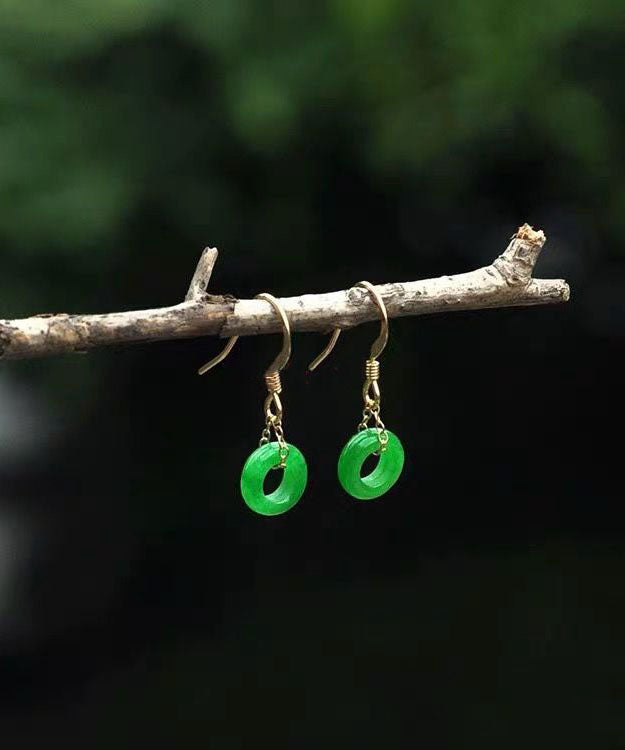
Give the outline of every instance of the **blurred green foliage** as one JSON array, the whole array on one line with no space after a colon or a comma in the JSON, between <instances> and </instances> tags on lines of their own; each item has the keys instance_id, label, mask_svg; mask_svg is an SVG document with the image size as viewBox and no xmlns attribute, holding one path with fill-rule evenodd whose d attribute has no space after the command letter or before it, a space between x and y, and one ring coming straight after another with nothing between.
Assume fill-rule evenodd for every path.
<instances>
[{"instance_id":1,"label":"blurred green foliage","mask_svg":"<svg viewBox=\"0 0 625 750\"><path fill-rule=\"evenodd\" d=\"M1 299L4 315L25 314L49 299L50 274L33 272L45 257L64 265L68 289L83 276L115 267L117 256L145 252L131 244L146 209L183 237L234 242L244 225L261 253L268 253L269 239L280 235L281 215L292 217L283 231L290 243L297 232L304 252L316 212L307 184L319 184L314 146L328 132L342 132L352 145L351 161L375 184L408 177L425 190L436 189L451 206L471 192L473 168L493 141L506 139L510 154L523 147L525 137L569 158L575 184L590 195L601 190L603 217L615 231L623 228L625 181L619 142L624 100L614 97L614 83L624 62L615 53L623 39L623 6L613 0L530 0L515 4L489 0L451 0L445 3L416 3L409 0L329 0L319 3L178 0L38 1L4 0L0 7L0 242L2 253ZM261 183L247 202L240 196L248 164L265 166L268 190ZM276 160L301 162L301 185L277 187L289 174L269 175ZM437 186L439 175L454 176Z\"/></svg>"},{"instance_id":2,"label":"blurred green foliage","mask_svg":"<svg viewBox=\"0 0 625 750\"><path fill-rule=\"evenodd\" d=\"M315 746L336 723L368 741L431 732L454 748L490 737L509 749L543 739L543 746L622 747L622 544L554 543L511 554L508 539L569 526L590 534L596 524L619 535L620 481L609 487L619 445L601 420L615 411L618 346L604 350L568 321L594 310L601 337L621 326L623 276L604 263L608 285L598 284L589 303L578 282L599 253L618 253L625 228L625 167L623 154L625 5L617 0L448 0L436 3L411 0L0 0L0 318L47 312L93 312L171 303L181 298L203 244L226 250L215 272L215 291L245 295L269 288L279 294L339 288L361 277L381 281L459 271L492 258L487 232L494 232L497 252L516 223L542 220L550 240L546 273L573 281L575 303L531 317L529 311L394 323L385 375L389 423L405 442L409 464L394 497L365 515L337 491L335 460L359 409L361 368L373 329L352 332L315 379L304 378L304 366L322 347L298 335L289 392L289 434L310 456L308 498L283 525L257 524L238 498L238 471L258 436L268 343L251 336L209 380L195 377L195 368L212 356L218 342L172 343L40 361L2 363L5 399L28 404L11 421L49 441L45 454L19 466L8 449L4 494L33 519L42 541L24 583L24 640L59 633L58 660L36 657L22 674L22 654L0 674L5 699L22 689L46 692L45 710L22 716L10 706L0 717L46 737L62 733L60 685L73 683L66 725L93 740L173 736L200 731L226 748L242 733L255 743L272 725L296 747ZM470 551L482 535L495 541L483 560ZM14 450L16 431L2 410L4 443ZM510 392L525 397L520 413L504 414ZM51 394L44 414L34 382ZM466 543L468 552L454 555L448 549ZM284 699L287 720L273 709Z\"/></svg>"}]
</instances>

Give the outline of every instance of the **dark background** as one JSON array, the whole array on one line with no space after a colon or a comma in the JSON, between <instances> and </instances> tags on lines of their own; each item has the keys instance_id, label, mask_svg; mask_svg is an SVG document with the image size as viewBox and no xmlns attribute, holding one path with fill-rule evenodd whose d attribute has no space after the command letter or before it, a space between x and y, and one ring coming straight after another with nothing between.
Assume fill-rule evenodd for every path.
<instances>
[{"instance_id":1,"label":"dark background","mask_svg":"<svg viewBox=\"0 0 625 750\"><path fill-rule=\"evenodd\" d=\"M620 364L624 348L625 114L625 13L619 1L545 0L511 4L488 0L417 3L404 0L332 0L316 3L230 1L11 2L0 10L0 316L10 318L41 312L100 312L172 304L182 298L204 245L221 248L209 291L247 297L266 290L279 296L345 288L364 277L376 284L460 272L491 262L524 220L548 234L535 276L568 279L573 291L569 305L394 319L382 363L383 417L404 444L408 461L398 485L377 502L357 503L338 488L335 460L360 418L363 363L378 326L366 325L344 335L331 359L312 375L305 368L325 340L316 334L297 335L284 384L286 434L308 458L309 485L296 509L272 520L248 512L239 495L239 474L262 429L263 371L280 347L279 336L242 339L226 363L202 379L194 373L221 345L216 339L134 346L48 360L1 363L0 372L0 737L8 749L61 741L68 747L385 747L625 749L625 563L621 476Z\"/></svg>"}]
</instances>

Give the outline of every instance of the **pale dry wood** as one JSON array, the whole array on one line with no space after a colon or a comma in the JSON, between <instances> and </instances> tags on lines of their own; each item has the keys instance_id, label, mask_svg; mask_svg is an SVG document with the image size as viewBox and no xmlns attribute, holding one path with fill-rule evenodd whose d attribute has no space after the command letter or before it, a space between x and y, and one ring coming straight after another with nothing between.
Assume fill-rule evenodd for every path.
<instances>
[{"instance_id":1,"label":"pale dry wood","mask_svg":"<svg viewBox=\"0 0 625 750\"><path fill-rule=\"evenodd\" d=\"M262 300L237 300L232 297L209 295L205 291L218 254L214 248L207 248L202 255L184 302L170 307L147 310L90 315L41 315L19 320L0 320L0 358L10 359L33 358L71 352L83 352L93 348L109 345L208 336L253 335L278 332L281 324L270 304ZM532 272L545 240L543 232L534 230L525 223L514 236L505 251L491 265L466 273L423 280L378 285L378 290L387 306L389 318L461 310L561 303L569 300L569 287L565 281L533 279ZM366 291L358 287L342 291L285 298L280 300L288 316L292 330L328 332L335 327L348 328L377 318L377 310Z\"/></svg>"},{"instance_id":2,"label":"pale dry wood","mask_svg":"<svg viewBox=\"0 0 625 750\"><path fill-rule=\"evenodd\" d=\"M213 269L218 257L218 249L206 247L203 251L193 276L184 301L194 301L201 300L206 291L212 274Z\"/></svg>"}]
</instances>

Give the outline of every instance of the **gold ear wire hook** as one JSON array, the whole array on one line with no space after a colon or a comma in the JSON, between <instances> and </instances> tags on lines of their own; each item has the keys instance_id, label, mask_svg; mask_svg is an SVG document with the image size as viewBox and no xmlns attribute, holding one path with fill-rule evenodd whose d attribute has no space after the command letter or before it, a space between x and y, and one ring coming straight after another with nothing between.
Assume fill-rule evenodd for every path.
<instances>
[{"instance_id":1,"label":"gold ear wire hook","mask_svg":"<svg viewBox=\"0 0 625 750\"><path fill-rule=\"evenodd\" d=\"M262 299L270 303L279 316L284 330L284 340L282 349L274 361L267 370L266 374L277 373L284 367L290 358L291 350L291 338L290 325L287 317L277 299L270 294L265 293L257 295L256 299ZM227 357L238 340L239 335L231 336L221 352L208 362L198 369L198 374L201 376L220 363Z\"/></svg>"},{"instance_id":2,"label":"gold ear wire hook","mask_svg":"<svg viewBox=\"0 0 625 750\"><path fill-rule=\"evenodd\" d=\"M372 344L370 354L369 360L373 361L377 359L384 349L388 340L388 333L389 331L387 310L381 297L373 285L366 281L361 281L354 285L356 287L362 287L367 290L373 299L379 310L381 315L381 327L380 334ZM329 342L323 350L309 365L308 369L312 371L327 358L334 348L341 333L341 328L335 328L332 333Z\"/></svg>"},{"instance_id":3,"label":"gold ear wire hook","mask_svg":"<svg viewBox=\"0 0 625 750\"><path fill-rule=\"evenodd\" d=\"M321 353L309 364L308 369L312 371L321 364L332 351L334 348L341 333L341 328L335 328L332 333L328 343Z\"/></svg>"},{"instance_id":4,"label":"gold ear wire hook","mask_svg":"<svg viewBox=\"0 0 625 750\"><path fill-rule=\"evenodd\" d=\"M269 442L272 429L275 435L279 447L278 452L279 462L275 468L285 468L289 451L289 447L284 438L282 423L283 408L279 394L282 390L280 372L288 362L291 352L291 333L289 321L283 308L278 300L272 295L268 293L257 294L255 299L261 299L269 303L280 318L283 331L283 346L278 355L266 370L264 377L268 393L264 401L265 424L260 443L262 445Z\"/></svg>"},{"instance_id":5,"label":"gold ear wire hook","mask_svg":"<svg viewBox=\"0 0 625 750\"><path fill-rule=\"evenodd\" d=\"M234 336L230 337L228 341L221 352L207 363L198 369L198 374L202 375L214 367L225 359L233 348L239 337L238 334Z\"/></svg>"},{"instance_id":6,"label":"gold ear wire hook","mask_svg":"<svg viewBox=\"0 0 625 750\"><path fill-rule=\"evenodd\" d=\"M286 314L279 301L272 295L267 292L256 295L255 299L261 299L267 301L273 308L279 316L283 330L283 345L280 352L271 364L266 371L266 375L277 373L283 369L289 360L291 353L291 334L290 325Z\"/></svg>"},{"instance_id":7,"label":"gold ear wire hook","mask_svg":"<svg viewBox=\"0 0 625 750\"><path fill-rule=\"evenodd\" d=\"M388 318L386 307L381 297L373 285L366 281L360 281L355 286L363 287L367 290L373 299L379 310L381 315L381 323L380 334L373 343L371 347L369 360L376 360L380 355L387 344L389 331Z\"/></svg>"}]
</instances>

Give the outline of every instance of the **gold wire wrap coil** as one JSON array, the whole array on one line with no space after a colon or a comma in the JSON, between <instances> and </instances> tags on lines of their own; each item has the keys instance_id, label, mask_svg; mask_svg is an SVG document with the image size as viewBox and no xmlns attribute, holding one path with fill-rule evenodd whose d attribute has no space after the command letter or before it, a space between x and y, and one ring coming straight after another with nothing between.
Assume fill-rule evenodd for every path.
<instances>
[{"instance_id":1,"label":"gold wire wrap coil","mask_svg":"<svg viewBox=\"0 0 625 750\"><path fill-rule=\"evenodd\" d=\"M266 372L264 375L265 382L269 393L274 393L278 394L282 392L282 387L280 374L277 370L272 372Z\"/></svg>"},{"instance_id":2,"label":"gold wire wrap coil","mask_svg":"<svg viewBox=\"0 0 625 750\"><path fill-rule=\"evenodd\" d=\"M365 376L367 380L371 381L375 381L379 379L380 369L380 364L378 360L367 360L365 367Z\"/></svg>"}]
</instances>

